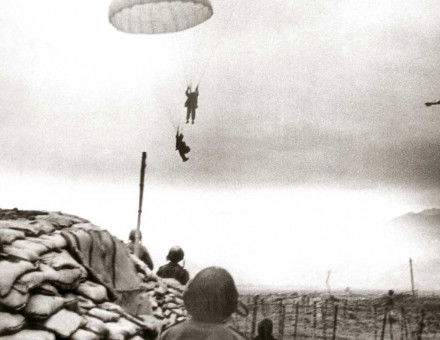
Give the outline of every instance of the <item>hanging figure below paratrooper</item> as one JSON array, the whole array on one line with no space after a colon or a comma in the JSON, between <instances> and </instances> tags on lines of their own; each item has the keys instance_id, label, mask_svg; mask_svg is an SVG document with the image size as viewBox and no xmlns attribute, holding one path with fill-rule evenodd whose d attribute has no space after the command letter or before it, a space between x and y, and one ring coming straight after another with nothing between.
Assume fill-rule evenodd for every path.
<instances>
[{"instance_id":1,"label":"hanging figure below paratrooper","mask_svg":"<svg viewBox=\"0 0 440 340\"><path fill-rule=\"evenodd\" d=\"M199 95L198 84L194 92L191 91L191 87L189 85L187 88L185 93L187 98L185 102L185 106L187 109L186 123L188 124L190 119L191 119L191 123L194 124L195 117L196 113L196 109L198 108L198 97Z\"/></svg>"},{"instance_id":2,"label":"hanging figure below paratrooper","mask_svg":"<svg viewBox=\"0 0 440 340\"><path fill-rule=\"evenodd\" d=\"M179 153L181 157L183 162L185 162L190 158L186 157L186 154L190 152L190 147L188 147L183 139L184 139L184 135L183 134L179 129L179 127L177 128L176 137L176 149Z\"/></svg>"}]
</instances>

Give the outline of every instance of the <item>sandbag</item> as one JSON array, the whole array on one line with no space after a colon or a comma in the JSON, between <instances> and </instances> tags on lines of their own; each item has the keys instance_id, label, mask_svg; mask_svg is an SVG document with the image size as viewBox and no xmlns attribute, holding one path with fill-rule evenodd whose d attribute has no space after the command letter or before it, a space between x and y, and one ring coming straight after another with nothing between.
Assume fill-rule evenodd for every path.
<instances>
[{"instance_id":1,"label":"sandbag","mask_svg":"<svg viewBox=\"0 0 440 340\"><path fill-rule=\"evenodd\" d=\"M46 246L40 243L29 241L29 239L25 239L23 240L17 240L12 243L11 242L11 246L22 249L30 250L34 252L40 256L40 255L49 250Z\"/></svg>"},{"instance_id":2,"label":"sandbag","mask_svg":"<svg viewBox=\"0 0 440 340\"><path fill-rule=\"evenodd\" d=\"M57 271L57 278L53 282L55 286L59 287L64 290L72 290L76 288L83 281L84 281L87 275L84 269L77 268L75 269L65 269Z\"/></svg>"},{"instance_id":3,"label":"sandbag","mask_svg":"<svg viewBox=\"0 0 440 340\"><path fill-rule=\"evenodd\" d=\"M133 336L138 333L141 329L139 326L123 317L116 322L120 325L121 329L122 328L127 332L129 336Z\"/></svg>"},{"instance_id":4,"label":"sandbag","mask_svg":"<svg viewBox=\"0 0 440 340\"><path fill-rule=\"evenodd\" d=\"M25 233L22 231L12 229L0 228L0 239L3 244L9 244L14 241L18 239L24 239L25 237Z\"/></svg>"},{"instance_id":5,"label":"sandbag","mask_svg":"<svg viewBox=\"0 0 440 340\"><path fill-rule=\"evenodd\" d=\"M125 312L122 307L117 304L110 302L104 302L99 305L99 308L101 308L105 310L121 314L125 313Z\"/></svg>"},{"instance_id":6,"label":"sandbag","mask_svg":"<svg viewBox=\"0 0 440 340\"><path fill-rule=\"evenodd\" d=\"M97 318L107 323L108 322L112 322L117 321L120 317L120 315L114 312L107 311L100 308L92 308L92 309L88 311L88 314Z\"/></svg>"},{"instance_id":7,"label":"sandbag","mask_svg":"<svg viewBox=\"0 0 440 340\"><path fill-rule=\"evenodd\" d=\"M97 226L89 222L85 223L77 223L72 226L72 228L81 229L88 231L92 230L101 231L101 229Z\"/></svg>"},{"instance_id":8,"label":"sandbag","mask_svg":"<svg viewBox=\"0 0 440 340\"><path fill-rule=\"evenodd\" d=\"M74 332L70 338L72 340L99 340L100 338L98 335L92 332L82 329L78 329L75 333Z\"/></svg>"},{"instance_id":9,"label":"sandbag","mask_svg":"<svg viewBox=\"0 0 440 340\"><path fill-rule=\"evenodd\" d=\"M91 300L85 297L80 295L76 295L72 293L67 293L67 294L63 296L66 298L74 298L77 300L80 307L87 310L92 308L96 307L96 304Z\"/></svg>"},{"instance_id":10,"label":"sandbag","mask_svg":"<svg viewBox=\"0 0 440 340\"><path fill-rule=\"evenodd\" d=\"M12 310L18 311L24 308L29 298L29 294L27 291L23 292L18 290L14 288L12 288L8 295L5 296L0 298L0 306L2 306Z\"/></svg>"},{"instance_id":11,"label":"sandbag","mask_svg":"<svg viewBox=\"0 0 440 340\"><path fill-rule=\"evenodd\" d=\"M85 269L81 267L73 269L68 269L56 270L51 267L47 265L41 264L39 269L44 272L48 275L48 281L52 284L64 290L71 290L77 288L80 282L84 281L87 276Z\"/></svg>"},{"instance_id":12,"label":"sandbag","mask_svg":"<svg viewBox=\"0 0 440 340\"><path fill-rule=\"evenodd\" d=\"M7 245L3 247L3 253L9 255L9 258L10 257L26 261L36 263L39 259L39 255L34 251L30 249L26 249L15 247L11 245Z\"/></svg>"},{"instance_id":13,"label":"sandbag","mask_svg":"<svg viewBox=\"0 0 440 340\"><path fill-rule=\"evenodd\" d=\"M25 323L25 319L22 315L16 314L12 314L4 312L0 312L0 335L15 333L22 329Z\"/></svg>"},{"instance_id":14,"label":"sandbag","mask_svg":"<svg viewBox=\"0 0 440 340\"><path fill-rule=\"evenodd\" d=\"M37 294L30 297L30 298L24 310L24 313L32 318L37 319L45 319L60 310L64 306L65 301L62 297L54 296L49 296Z\"/></svg>"},{"instance_id":15,"label":"sandbag","mask_svg":"<svg viewBox=\"0 0 440 340\"><path fill-rule=\"evenodd\" d=\"M72 215L57 213L51 213L47 215L42 215L36 216L36 220L42 221L46 221L53 225L58 229L71 227L73 224L78 223L82 223L87 220L85 220L80 218Z\"/></svg>"},{"instance_id":16,"label":"sandbag","mask_svg":"<svg viewBox=\"0 0 440 340\"><path fill-rule=\"evenodd\" d=\"M59 294L57 288L52 285L48 283L43 283L43 284L33 289L33 293L38 294L40 294L52 296L58 296Z\"/></svg>"},{"instance_id":17,"label":"sandbag","mask_svg":"<svg viewBox=\"0 0 440 340\"><path fill-rule=\"evenodd\" d=\"M53 234L46 235L42 235L38 238L27 238L27 240L34 242L39 243L45 246L50 250L58 249L62 249L66 247L66 240L58 233L51 233Z\"/></svg>"},{"instance_id":18,"label":"sandbag","mask_svg":"<svg viewBox=\"0 0 440 340\"><path fill-rule=\"evenodd\" d=\"M0 340L55 340L55 335L51 333L46 331L36 330L23 330L19 332L12 335L4 336L0 336Z\"/></svg>"},{"instance_id":19,"label":"sandbag","mask_svg":"<svg viewBox=\"0 0 440 340\"><path fill-rule=\"evenodd\" d=\"M31 226L37 230L38 235L43 234L47 234L51 233L55 230L55 226L53 224L48 221L40 220L32 220L29 222Z\"/></svg>"},{"instance_id":20,"label":"sandbag","mask_svg":"<svg viewBox=\"0 0 440 340\"><path fill-rule=\"evenodd\" d=\"M85 329L95 333L101 336L102 337L106 337L108 332L104 322L101 320L97 318L87 315L85 315L84 318L86 322L84 326Z\"/></svg>"},{"instance_id":21,"label":"sandbag","mask_svg":"<svg viewBox=\"0 0 440 340\"><path fill-rule=\"evenodd\" d=\"M13 285L17 278L25 273L35 269L35 266L30 262L26 261L22 261L12 262L5 260L0 260L0 297L6 296L10 291Z\"/></svg>"},{"instance_id":22,"label":"sandbag","mask_svg":"<svg viewBox=\"0 0 440 340\"><path fill-rule=\"evenodd\" d=\"M65 338L69 337L85 323L82 318L82 317L73 312L69 311L65 309L62 309L53 315L44 323L44 327L49 330L54 332L61 337Z\"/></svg>"},{"instance_id":23,"label":"sandbag","mask_svg":"<svg viewBox=\"0 0 440 340\"><path fill-rule=\"evenodd\" d=\"M145 282L141 283L141 287L147 291L151 291L155 289L158 285L157 282L153 281L148 281L150 282Z\"/></svg>"},{"instance_id":24,"label":"sandbag","mask_svg":"<svg viewBox=\"0 0 440 340\"><path fill-rule=\"evenodd\" d=\"M100 303L108 300L107 289L103 286L90 281L85 281L79 285L76 291L82 295L92 300L96 303Z\"/></svg>"},{"instance_id":25,"label":"sandbag","mask_svg":"<svg viewBox=\"0 0 440 340\"><path fill-rule=\"evenodd\" d=\"M108 339L111 340L122 340L126 339L129 335L129 334L128 330L123 328L119 323L115 322L109 322L105 324L107 328L109 333L108 334Z\"/></svg>"},{"instance_id":26,"label":"sandbag","mask_svg":"<svg viewBox=\"0 0 440 340\"><path fill-rule=\"evenodd\" d=\"M33 272L26 273L20 277L16 282L22 286L25 286L30 290L38 286L39 286L50 278L48 274L44 272L40 271L31 271Z\"/></svg>"},{"instance_id":27,"label":"sandbag","mask_svg":"<svg viewBox=\"0 0 440 340\"><path fill-rule=\"evenodd\" d=\"M81 265L74 259L72 257L67 251L63 249L59 252L52 251L45 254L41 256L42 263L46 264L57 270L68 269L81 268Z\"/></svg>"},{"instance_id":28,"label":"sandbag","mask_svg":"<svg viewBox=\"0 0 440 340\"><path fill-rule=\"evenodd\" d=\"M26 220L0 220L0 229L12 229L22 231L27 236L38 236L40 232L37 226L34 226L30 225L30 221Z\"/></svg>"}]
</instances>

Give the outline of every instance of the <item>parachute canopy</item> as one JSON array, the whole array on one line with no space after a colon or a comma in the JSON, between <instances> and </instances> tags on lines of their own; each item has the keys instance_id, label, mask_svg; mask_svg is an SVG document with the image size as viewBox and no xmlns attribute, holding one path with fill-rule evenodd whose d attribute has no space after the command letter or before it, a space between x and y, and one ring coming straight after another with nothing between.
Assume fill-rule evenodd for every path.
<instances>
[{"instance_id":1,"label":"parachute canopy","mask_svg":"<svg viewBox=\"0 0 440 340\"><path fill-rule=\"evenodd\" d=\"M213 9L209 0L113 0L109 9L109 22L120 31L131 33L156 34L163 33L169 33L181 31L198 25L209 19L213 14Z\"/></svg>"}]
</instances>

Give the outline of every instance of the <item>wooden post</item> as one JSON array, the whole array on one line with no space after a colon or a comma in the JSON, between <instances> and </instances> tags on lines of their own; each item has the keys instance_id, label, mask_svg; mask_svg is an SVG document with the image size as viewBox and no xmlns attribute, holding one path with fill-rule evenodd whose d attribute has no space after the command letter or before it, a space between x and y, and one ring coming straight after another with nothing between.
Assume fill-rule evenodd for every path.
<instances>
[{"instance_id":1,"label":"wooden post","mask_svg":"<svg viewBox=\"0 0 440 340\"><path fill-rule=\"evenodd\" d=\"M425 326L425 311L422 309L420 313L420 318L419 325L417 333L417 340L421 340L422 338L423 331Z\"/></svg>"},{"instance_id":2,"label":"wooden post","mask_svg":"<svg viewBox=\"0 0 440 340\"><path fill-rule=\"evenodd\" d=\"M140 253L140 228L141 222L142 206L143 202L144 182L145 176L146 160L147 156L146 152L142 152L141 166L140 173L140 181L139 202L138 210L137 227L135 237L134 252L135 256L139 257Z\"/></svg>"},{"instance_id":3,"label":"wooden post","mask_svg":"<svg viewBox=\"0 0 440 340\"><path fill-rule=\"evenodd\" d=\"M307 324L308 316L308 303L310 303L306 300L308 300L306 297L305 302L303 305L303 326L306 331L307 327L308 323Z\"/></svg>"},{"instance_id":4,"label":"wooden post","mask_svg":"<svg viewBox=\"0 0 440 340\"><path fill-rule=\"evenodd\" d=\"M401 311L399 319L400 325L400 340L404 340L404 322L403 315L402 311Z\"/></svg>"},{"instance_id":5,"label":"wooden post","mask_svg":"<svg viewBox=\"0 0 440 340\"><path fill-rule=\"evenodd\" d=\"M393 327L392 323L393 321L391 316L389 313L388 318L389 325L390 339L392 340L394 339L393 332Z\"/></svg>"},{"instance_id":6,"label":"wooden post","mask_svg":"<svg viewBox=\"0 0 440 340\"><path fill-rule=\"evenodd\" d=\"M381 340L384 340L386 327L386 323L387 319L388 311L386 308L384 311L384 315L383 319L381 335Z\"/></svg>"},{"instance_id":7,"label":"wooden post","mask_svg":"<svg viewBox=\"0 0 440 340\"><path fill-rule=\"evenodd\" d=\"M313 301L313 337L314 339L316 335L317 319L317 302L315 301Z\"/></svg>"},{"instance_id":8,"label":"wooden post","mask_svg":"<svg viewBox=\"0 0 440 340\"><path fill-rule=\"evenodd\" d=\"M373 306L373 320L374 326L373 324L374 328L374 339L377 340L377 307L375 306Z\"/></svg>"},{"instance_id":9,"label":"wooden post","mask_svg":"<svg viewBox=\"0 0 440 340\"><path fill-rule=\"evenodd\" d=\"M282 298L281 300L280 298L279 305L279 339L282 340L283 340L284 336L284 325L285 309Z\"/></svg>"},{"instance_id":10,"label":"wooden post","mask_svg":"<svg viewBox=\"0 0 440 340\"><path fill-rule=\"evenodd\" d=\"M294 324L294 328L293 339L296 339L297 337L298 320L299 318L299 304L297 301L295 304L295 309Z\"/></svg>"},{"instance_id":11,"label":"wooden post","mask_svg":"<svg viewBox=\"0 0 440 340\"><path fill-rule=\"evenodd\" d=\"M332 340L336 340L337 331L337 327L338 311L338 306L337 303L334 307L334 314L333 327L333 331Z\"/></svg>"},{"instance_id":12,"label":"wooden post","mask_svg":"<svg viewBox=\"0 0 440 340\"><path fill-rule=\"evenodd\" d=\"M383 313L382 331L380 334L380 340L386 339L385 338L385 329L387 325L387 321L388 311L386 308Z\"/></svg>"},{"instance_id":13,"label":"wooden post","mask_svg":"<svg viewBox=\"0 0 440 340\"><path fill-rule=\"evenodd\" d=\"M257 315L258 309L259 295L255 295L253 301L253 312L252 316L251 335L252 340L255 336L256 329Z\"/></svg>"},{"instance_id":14,"label":"wooden post","mask_svg":"<svg viewBox=\"0 0 440 340\"><path fill-rule=\"evenodd\" d=\"M408 338L408 328L407 324L406 313L404 308L402 305L401 310L403 325L404 328L405 340L409 339Z\"/></svg>"},{"instance_id":15,"label":"wooden post","mask_svg":"<svg viewBox=\"0 0 440 340\"><path fill-rule=\"evenodd\" d=\"M323 324L323 338L326 339L326 316L327 304L327 300L325 300L321 307L322 320Z\"/></svg>"},{"instance_id":16,"label":"wooden post","mask_svg":"<svg viewBox=\"0 0 440 340\"><path fill-rule=\"evenodd\" d=\"M412 258L409 259L410 269L411 283L412 293L414 297L415 295L415 289L414 282L413 265Z\"/></svg>"}]
</instances>

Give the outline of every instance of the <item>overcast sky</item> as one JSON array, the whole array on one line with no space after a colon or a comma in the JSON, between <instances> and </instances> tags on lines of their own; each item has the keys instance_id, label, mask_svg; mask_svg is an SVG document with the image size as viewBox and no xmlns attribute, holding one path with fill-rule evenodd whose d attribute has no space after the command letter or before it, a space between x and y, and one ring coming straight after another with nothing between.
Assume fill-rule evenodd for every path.
<instances>
[{"instance_id":1,"label":"overcast sky","mask_svg":"<svg viewBox=\"0 0 440 340\"><path fill-rule=\"evenodd\" d=\"M321 285L315 281L331 266L344 266L348 254L334 250L347 242L358 252L359 234L328 228L348 223L362 234L362 224L380 222L399 214L440 204L438 197L440 181L440 108L423 106L426 101L440 99L438 68L440 48L439 2L435 0L341 1L280 0L276 1L213 1L214 17L195 29L176 34L153 36L118 33L107 21L108 1L2 0L0 4L0 206L60 210L82 215L124 237L135 221L140 151L148 151L148 164L145 224L153 230L149 244L157 262L161 262L170 243L182 243L196 265L223 264L247 282ZM188 162L183 164L174 149L174 126L184 117L184 90L188 80L201 79L196 125L184 127L185 138L192 150ZM266 268L278 263L297 271L299 278L283 277L273 268L270 280L259 272L259 266L247 264L255 255ZM289 250L293 240L307 245L316 240L322 252L311 258L304 249ZM365 283L362 272L354 279L348 271L340 279L340 286ZM373 249L367 248L352 263L364 263ZM270 237L271 256L264 257L268 233ZM408 255L396 247L396 262ZM163 239L163 229L177 238ZM305 272L312 272L305 283L300 279ZM226 249L234 254L225 258ZM324 253L329 262L321 262Z\"/></svg>"}]
</instances>

